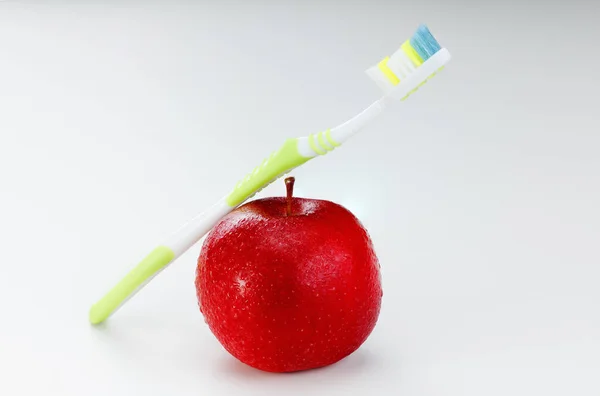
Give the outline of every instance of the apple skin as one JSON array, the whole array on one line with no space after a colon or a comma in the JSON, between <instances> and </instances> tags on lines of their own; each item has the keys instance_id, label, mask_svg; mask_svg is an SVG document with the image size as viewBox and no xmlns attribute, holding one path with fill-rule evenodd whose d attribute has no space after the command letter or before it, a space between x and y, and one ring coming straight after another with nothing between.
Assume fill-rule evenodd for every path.
<instances>
[{"instance_id":1,"label":"apple skin","mask_svg":"<svg viewBox=\"0 0 600 396\"><path fill-rule=\"evenodd\" d=\"M217 224L205 239L198 261L195 284L200 309L211 331L227 351L243 363L260 370L271 372L290 372L317 368L332 364L348 356L361 346L375 327L380 311L382 296L380 268L371 240L366 230L352 213L338 204L329 201L293 197L291 203L291 215L286 214L287 200L283 197L272 197L249 202L232 211Z\"/></svg>"}]
</instances>

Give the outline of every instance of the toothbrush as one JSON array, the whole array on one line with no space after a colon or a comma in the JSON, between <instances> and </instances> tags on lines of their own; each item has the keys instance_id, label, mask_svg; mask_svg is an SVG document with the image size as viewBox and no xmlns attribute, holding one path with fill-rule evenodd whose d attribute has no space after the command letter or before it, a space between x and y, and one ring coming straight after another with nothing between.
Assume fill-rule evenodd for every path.
<instances>
[{"instance_id":1,"label":"toothbrush","mask_svg":"<svg viewBox=\"0 0 600 396\"><path fill-rule=\"evenodd\" d=\"M316 157L324 155L338 147L380 114L393 103L404 100L432 77L450 61L451 57L447 49L441 47L425 25L421 25L410 39L404 42L398 50L367 70L366 74L383 90L383 96L353 118L334 128L304 137L287 139L279 149L275 151L243 179L236 184L232 191L206 211L196 216L150 253L102 298L90 308L89 319L92 324L102 323L172 262L195 244L225 215L249 199L276 179Z\"/></svg>"}]
</instances>

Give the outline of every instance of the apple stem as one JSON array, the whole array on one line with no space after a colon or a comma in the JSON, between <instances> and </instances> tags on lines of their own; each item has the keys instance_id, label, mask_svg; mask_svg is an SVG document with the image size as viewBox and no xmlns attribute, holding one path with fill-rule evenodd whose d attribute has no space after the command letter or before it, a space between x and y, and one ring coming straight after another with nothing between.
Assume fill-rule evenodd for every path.
<instances>
[{"instance_id":1,"label":"apple stem","mask_svg":"<svg viewBox=\"0 0 600 396\"><path fill-rule=\"evenodd\" d=\"M287 203L286 212L287 216L291 216L292 214L292 202L295 179L294 177L289 177L285 179L285 180L287 195Z\"/></svg>"}]
</instances>

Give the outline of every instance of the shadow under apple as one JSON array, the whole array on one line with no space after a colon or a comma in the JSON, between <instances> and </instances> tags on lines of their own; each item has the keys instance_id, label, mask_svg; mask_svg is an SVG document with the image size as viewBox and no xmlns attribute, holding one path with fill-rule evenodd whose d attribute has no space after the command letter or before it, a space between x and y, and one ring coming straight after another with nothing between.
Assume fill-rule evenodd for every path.
<instances>
[{"instance_id":1,"label":"shadow under apple","mask_svg":"<svg viewBox=\"0 0 600 396\"><path fill-rule=\"evenodd\" d=\"M241 362L234 357L224 352L223 357L215 364L214 368L215 372L224 376L234 379L243 380L244 382L251 381L279 380L291 377L310 377L314 379L321 377L326 378L330 381L335 381L337 377L346 379L350 376L357 376L366 371L371 371L377 365L376 358L368 349L361 348L350 355L334 364L318 368L287 373L274 373L258 370Z\"/></svg>"}]
</instances>

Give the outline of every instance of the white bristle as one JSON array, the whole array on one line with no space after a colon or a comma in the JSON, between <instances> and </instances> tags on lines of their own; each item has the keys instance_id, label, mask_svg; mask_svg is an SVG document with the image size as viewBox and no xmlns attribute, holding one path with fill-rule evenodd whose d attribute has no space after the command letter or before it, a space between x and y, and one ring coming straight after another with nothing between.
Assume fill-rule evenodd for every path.
<instances>
[{"instance_id":1,"label":"white bristle","mask_svg":"<svg viewBox=\"0 0 600 396\"><path fill-rule=\"evenodd\" d=\"M394 73L397 70L402 70L403 74L407 76L415 70L414 64L412 62L405 53L402 49L399 49L390 57L390 61L388 62L388 66Z\"/></svg>"},{"instance_id":2,"label":"white bristle","mask_svg":"<svg viewBox=\"0 0 600 396\"><path fill-rule=\"evenodd\" d=\"M404 52L402 49L398 49L388 60L386 65L389 69L401 82L409 77L417 69L408 56ZM387 94L394 90L397 86L392 83L388 77L383 73L378 64L367 69L366 73L379 87L385 94Z\"/></svg>"},{"instance_id":3,"label":"white bristle","mask_svg":"<svg viewBox=\"0 0 600 396\"><path fill-rule=\"evenodd\" d=\"M408 68L404 66L402 60L397 58L390 58L387 65L392 72L398 77L400 81L404 80L410 72Z\"/></svg>"}]
</instances>

